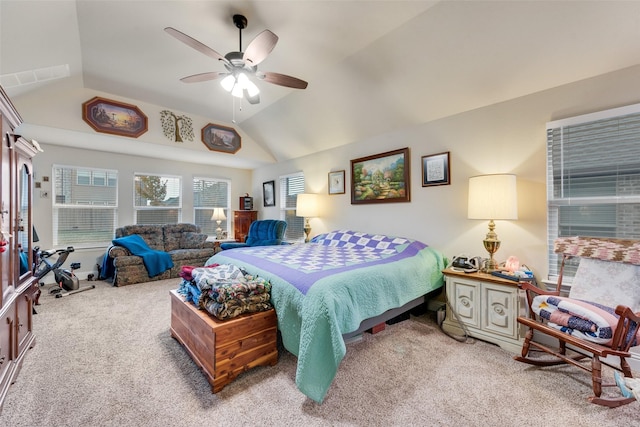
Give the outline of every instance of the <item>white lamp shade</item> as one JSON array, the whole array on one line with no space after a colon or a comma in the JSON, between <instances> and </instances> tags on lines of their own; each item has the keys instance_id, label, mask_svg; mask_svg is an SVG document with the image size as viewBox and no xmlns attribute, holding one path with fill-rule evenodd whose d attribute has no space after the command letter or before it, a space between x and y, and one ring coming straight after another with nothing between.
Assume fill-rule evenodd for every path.
<instances>
[{"instance_id":1,"label":"white lamp shade","mask_svg":"<svg viewBox=\"0 0 640 427\"><path fill-rule=\"evenodd\" d=\"M296 216L303 217L318 217L319 205L318 195L314 194L302 193L297 195L296 210Z\"/></svg>"},{"instance_id":2,"label":"white lamp shade","mask_svg":"<svg viewBox=\"0 0 640 427\"><path fill-rule=\"evenodd\" d=\"M498 220L514 220L518 218L517 205L517 199L516 176L511 174L496 174L492 175L482 175L469 178L468 219Z\"/></svg>"},{"instance_id":3,"label":"white lamp shade","mask_svg":"<svg viewBox=\"0 0 640 427\"><path fill-rule=\"evenodd\" d=\"M213 214L211 218L213 220L219 221L226 220L226 217L223 208L214 208Z\"/></svg>"}]
</instances>

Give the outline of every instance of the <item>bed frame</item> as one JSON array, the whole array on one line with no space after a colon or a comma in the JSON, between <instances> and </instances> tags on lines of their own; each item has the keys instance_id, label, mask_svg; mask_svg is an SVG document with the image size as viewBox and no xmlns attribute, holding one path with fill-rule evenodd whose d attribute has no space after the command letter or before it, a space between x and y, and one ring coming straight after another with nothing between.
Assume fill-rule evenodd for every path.
<instances>
[{"instance_id":1,"label":"bed frame","mask_svg":"<svg viewBox=\"0 0 640 427\"><path fill-rule=\"evenodd\" d=\"M438 295L442 289L438 289L421 296L407 303L400 307L390 309L378 316L363 320L357 330L342 335L345 341L352 340L366 331L371 330L372 334L378 332L384 329L384 325L391 320L404 314L408 314L408 312L423 304L426 304L429 300Z\"/></svg>"}]
</instances>

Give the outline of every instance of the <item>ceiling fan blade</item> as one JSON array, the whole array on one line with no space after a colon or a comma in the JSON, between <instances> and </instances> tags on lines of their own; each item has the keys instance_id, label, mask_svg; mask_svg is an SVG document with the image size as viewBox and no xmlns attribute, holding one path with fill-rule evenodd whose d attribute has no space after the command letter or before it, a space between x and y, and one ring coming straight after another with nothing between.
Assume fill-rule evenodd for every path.
<instances>
[{"instance_id":1,"label":"ceiling fan blade","mask_svg":"<svg viewBox=\"0 0 640 427\"><path fill-rule=\"evenodd\" d=\"M222 61L226 64L231 65L231 64L225 57L214 50L195 39L171 27L167 27L163 30L185 44L206 55L214 59Z\"/></svg>"},{"instance_id":2,"label":"ceiling fan blade","mask_svg":"<svg viewBox=\"0 0 640 427\"><path fill-rule=\"evenodd\" d=\"M194 83L212 80L214 80L227 75L230 73L224 72L204 72L206 73L201 73L184 77L179 80L185 83Z\"/></svg>"},{"instance_id":3,"label":"ceiling fan blade","mask_svg":"<svg viewBox=\"0 0 640 427\"><path fill-rule=\"evenodd\" d=\"M264 30L253 39L247 47L243 56L243 60L253 66L257 65L265 59L274 48L278 40L278 36L269 30Z\"/></svg>"},{"instance_id":4,"label":"ceiling fan blade","mask_svg":"<svg viewBox=\"0 0 640 427\"><path fill-rule=\"evenodd\" d=\"M270 83L282 86L298 89L306 89L308 85L306 81L290 76L277 73L267 72L257 73L265 76L258 75L258 78Z\"/></svg>"},{"instance_id":5,"label":"ceiling fan blade","mask_svg":"<svg viewBox=\"0 0 640 427\"><path fill-rule=\"evenodd\" d=\"M246 89L242 92L244 93L244 98L251 104L257 104L260 102L260 98L259 94L254 95L256 96L251 97Z\"/></svg>"}]
</instances>

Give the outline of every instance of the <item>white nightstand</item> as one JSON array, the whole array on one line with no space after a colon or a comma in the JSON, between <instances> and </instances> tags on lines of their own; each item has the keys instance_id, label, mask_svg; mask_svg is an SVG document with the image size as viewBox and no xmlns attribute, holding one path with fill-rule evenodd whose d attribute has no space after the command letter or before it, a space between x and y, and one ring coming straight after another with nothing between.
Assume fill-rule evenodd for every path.
<instances>
[{"instance_id":1,"label":"white nightstand","mask_svg":"<svg viewBox=\"0 0 640 427\"><path fill-rule=\"evenodd\" d=\"M451 312L451 308L447 306L447 312L443 328L448 332L458 335L464 334L457 320L464 324L470 336L499 345L502 348L513 353L520 353L524 334L516 320L518 316L526 312L523 292L517 287L519 283L484 273L465 273L447 269L443 271L446 281L446 295L457 315L457 319Z\"/></svg>"}]
</instances>

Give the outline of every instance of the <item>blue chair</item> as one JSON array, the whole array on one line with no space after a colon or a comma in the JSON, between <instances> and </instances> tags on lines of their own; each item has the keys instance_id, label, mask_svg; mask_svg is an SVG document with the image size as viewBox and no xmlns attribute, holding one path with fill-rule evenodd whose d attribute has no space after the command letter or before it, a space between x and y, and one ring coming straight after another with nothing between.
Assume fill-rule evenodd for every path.
<instances>
[{"instance_id":1,"label":"blue chair","mask_svg":"<svg viewBox=\"0 0 640 427\"><path fill-rule=\"evenodd\" d=\"M254 246L282 245L287 223L282 220L258 220L253 222L252 222L249 228L248 235L244 243L238 242L233 242L221 243L220 248L224 250L243 247Z\"/></svg>"}]
</instances>

